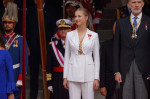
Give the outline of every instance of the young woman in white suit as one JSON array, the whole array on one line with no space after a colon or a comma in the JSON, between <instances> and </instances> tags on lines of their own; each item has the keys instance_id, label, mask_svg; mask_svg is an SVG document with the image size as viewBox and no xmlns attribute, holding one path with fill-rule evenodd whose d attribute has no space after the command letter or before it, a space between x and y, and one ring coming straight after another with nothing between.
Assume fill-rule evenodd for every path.
<instances>
[{"instance_id":1,"label":"young woman in white suit","mask_svg":"<svg viewBox=\"0 0 150 99\"><path fill-rule=\"evenodd\" d=\"M98 34L92 31L93 29L93 27L90 21L88 16L89 14L88 10L84 8L79 8L75 13L75 21L78 26L79 27L75 30L67 33L66 42L65 52L64 71L63 77L64 79L63 86L67 89L69 90L69 95L70 99L81 99L81 93L82 95L82 99L94 99L94 90L97 90L99 87L99 75L100 61L99 50L100 46L99 45L99 41Z\"/></svg>"}]
</instances>

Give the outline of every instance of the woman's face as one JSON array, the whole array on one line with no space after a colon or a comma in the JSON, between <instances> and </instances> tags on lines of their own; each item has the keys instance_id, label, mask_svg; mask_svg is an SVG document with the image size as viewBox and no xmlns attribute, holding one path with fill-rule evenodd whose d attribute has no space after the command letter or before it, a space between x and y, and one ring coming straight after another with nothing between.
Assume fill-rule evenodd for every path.
<instances>
[{"instance_id":1,"label":"woman's face","mask_svg":"<svg viewBox=\"0 0 150 99\"><path fill-rule=\"evenodd\" d=\"M75 22L78 26L85 25L86 25L88 18L88 16L85 16L83 12L84 11L79 11L78 9L75 13Z\"/></svg>"}]
</instances>

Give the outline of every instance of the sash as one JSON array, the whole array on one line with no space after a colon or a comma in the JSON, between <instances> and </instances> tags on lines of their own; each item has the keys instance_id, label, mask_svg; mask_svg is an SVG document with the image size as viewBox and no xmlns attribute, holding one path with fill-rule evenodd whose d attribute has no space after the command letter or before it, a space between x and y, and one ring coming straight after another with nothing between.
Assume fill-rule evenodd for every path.
<instances>
[{"instance_id":1,"label":"sash","mask_svg":"<svg viewBox=\"0 0 150 99\"><path fill-rule=\"evenodd\" d=\"M64 58L62 54L58 49L56 46L57 41L53 41L52 43L52 47L54 51L56 57L59 63L63 68L64 65Z\"/></svg>"},{"instance_id":2,"label":"sash","mask_svg":"<svg viewBox=\"0 0 150 99\"><path fill-rule=\"evenodd\" d=\"M9 40L6 42L5 47L8 51L11 46L13 42L18 36L18 35L14 33L9 39Z\"/></svg>"}]
</instances>

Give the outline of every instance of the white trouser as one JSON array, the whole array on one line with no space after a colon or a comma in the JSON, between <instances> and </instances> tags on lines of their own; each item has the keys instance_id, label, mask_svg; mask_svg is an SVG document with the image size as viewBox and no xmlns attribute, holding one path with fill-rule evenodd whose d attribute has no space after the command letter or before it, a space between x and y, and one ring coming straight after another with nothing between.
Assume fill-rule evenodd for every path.
<instances>
[{"instance_id":1,"label":"white trouser","mask_svg":"<svg viewBox=\"0 0 150 99\"><path fill-rule=\"evenodd\" d=\"M69 82L69 95L70 99L81 99L81 92L82 94L82 99L94 99L94 93L93 86L93 82L73 82L69 81L68 84Z\"/></svg>"}]
</instances>

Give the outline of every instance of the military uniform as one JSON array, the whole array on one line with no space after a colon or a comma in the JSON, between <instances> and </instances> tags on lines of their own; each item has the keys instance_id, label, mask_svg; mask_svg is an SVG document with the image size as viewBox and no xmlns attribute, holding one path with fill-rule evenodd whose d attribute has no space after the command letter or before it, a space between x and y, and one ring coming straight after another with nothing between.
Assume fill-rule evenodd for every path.
<instances>
[{"instance_id":1,"label":"military uniform","mask_svg":"<svg viewBox=\"0 0 150 99\"><path fill-rule=\"evenodd\" d=\"M125 6L123 6L119 8L117 8L117 19L118 19L128 16L130 14L130 10L126 4Z\"/></svg>"},{"instance_id":2,"label":"military uniform","mask_svg":"<svg viewBox=\"0 0 150 99\"><path fill-rule=\"evenodd\" d=\"M23 37L19 35L18 34L12 43L9 49L7 50L10 52L13 62L14 79L15 82L19 84L23 83L22 82L22 51L23 41ZM26 47L25 51L27 52L25 52L26 58L26 71L27 73L28 61L28 53L27 44L26 42ZM21 92L21 88L18 89L20 90L14 93L15 97L15 99L19 99ZM9 36L4 35L4 39L5 43L6 45L6 43L13 34L12 34Z\"/></svg>"},{"instance_id":3,"label":"military uniform","mask_svg":"<svg viewBox=\"0 0 150 99\"><path fill-rule=\"evenodd\" d=\"M63 86L63 68L60 63L59 63L57 59L54 51L52 47L52 43L56 42L56 44L57 42L56 47L58 50L63 56L64 57L65 50L64 48L61 40L57 41L53 41L53 42L49 44L47 54L47 65L46 69L47 73L47 85L49 86L53 86L53 99L62 99L63 96L63 99L69 99L69 95L68 90L66 90Z\"/></svg>"},{"instance_id":4,"label":"military uniform","mask_svg":"<svg viewBox=\"0 0 150 99\"><path fill-rule=\"evenodd\" d=\"M65 9L70 6L72 6L76 8L77 9L83 7L81 3L77 1L70 0L66 0L68 1L65 3ZM73 24L71 28L71 30L75 30L77 28L77 24L75 22L74 18L69 17L65 11L66 15L66 19L70 20ZM52 36L51 41L55 41L60 39L60 35L59 35L58 31Z\"/></svg>"},{"instance_id":5,"label":"military uniform","mask_svg":"<svg viewBox=\"0 0 150 99\"><path fill-rule=\"evenodd\" d=\"M65 45L65 41L63 41L65 38L67 31L69 31L71 27L74 24L69 20L65 19L61 19L57 21L56 24L58 27L59 31L58 31L59 33L57 34L61 34L62 38L63 39L57 40L59 41L56 40L52 42L50 42L47 50L47 65L46 69L47 75L47 80L48 90L49 90L54 94L50 95L52 96L51 99L69 99L69 95L68 90L66 90L63 86L63 71L64 61ZM65 30L65 32L61 32L63 31ZM61 33L66 33L64 34Z\"/></svg>"},{"instance_id":6,"label":"military uniform","mask_svg":"<svg viewBox=\"0 0 150 99\"><path fill-rule=\"evenodd\" d=\"M21 86L22 86L22 59L23 41L23 37L13 32L15 31L11 30L11 32L6 32L3 37L5 42L5 48L10 52L13 62L14 79L14 80L16 84L16 85ZM18 14L17 6L16 4L12 2L8 2L7 7L7 9L6 9L4 14L2 18L2 22L8 22L17 23L18 21L18 17L17 12ZM28 53L27 42L25 45L25 49L26 63L25 72L27 71L28 63ZM19 99L21 94L21 87L18 87L19 90L14 92L15 99Z\"/></svg>"}]
</instances>

